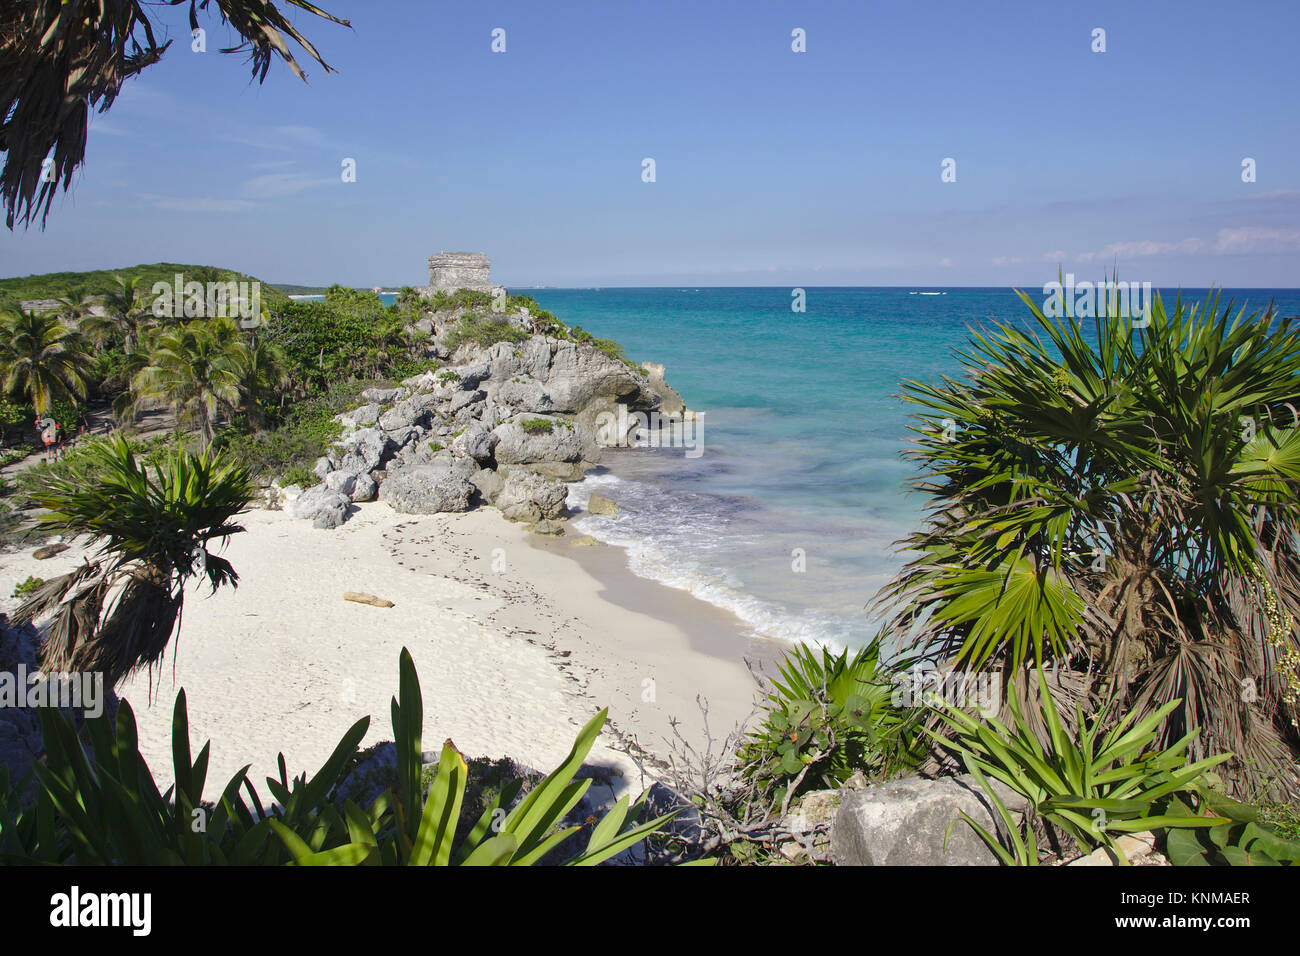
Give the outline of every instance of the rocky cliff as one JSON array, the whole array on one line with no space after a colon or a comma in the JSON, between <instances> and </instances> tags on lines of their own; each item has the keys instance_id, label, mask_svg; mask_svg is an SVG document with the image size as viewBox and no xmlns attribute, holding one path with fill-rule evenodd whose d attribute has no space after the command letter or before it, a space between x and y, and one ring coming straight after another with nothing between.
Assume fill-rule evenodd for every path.
<instances>
[{"instance_id":1,"label":"rocky cliff","mask_svg":"<svg viewBox=\"0 0 1300 956\"><path fill-rule=\"evenodd\" d=\"M497 506L509 519L528 522L541 532L559 532L558 520L567 516L565 482L578 480L602 458L597 421L616 417L619 410L681 414L681 397L665 383L662 366L636 367L589 344L536 333L527 311L492 318L513 328L515 341L501 341L486 347L464 344L452 350L444 344L460 315L447 312L424 317L414 327L432 336L433 348L448 360L447 366L404 381L398 387L369 389L362 394L366 403L337 418L346 430L335 446L314 465L320 483L310 489L273 487L271 504L328 529L345 522L355 503L381 499L403 513L462 512L481 505Z\"/></svg>"}]
</instances>

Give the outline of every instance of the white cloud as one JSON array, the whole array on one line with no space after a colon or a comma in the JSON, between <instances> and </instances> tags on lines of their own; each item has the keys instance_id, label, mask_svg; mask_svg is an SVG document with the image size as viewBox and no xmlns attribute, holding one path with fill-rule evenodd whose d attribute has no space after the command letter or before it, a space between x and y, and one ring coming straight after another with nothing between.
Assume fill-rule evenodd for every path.
<instances>
[{"instance_id":1,"label":"white cloud","mask_svg":"<svg viewBox=\"0 0 1300 956\"><path fill-rule=\"evenodd\" d=\"M1300 250L1300 229L1294 229L1263 227L1242 227L1230 229L1219 229L1214 249L1217 253L1230 254L1261 252L1276 252Z\"/></svg>"},{"instance_id":2,"label":"white cloud","mask_svg":"<svg viewBox=\"0 0 1300 956\"><path fill-rule=\"evenodd\" d=\"M294 194L315 187L339 182L339 179L314 176L300 170L291 172L269 173L258 176L244 182L240 187L243 194L255 198L275 198Z\"/></svg>"}]
</instances>

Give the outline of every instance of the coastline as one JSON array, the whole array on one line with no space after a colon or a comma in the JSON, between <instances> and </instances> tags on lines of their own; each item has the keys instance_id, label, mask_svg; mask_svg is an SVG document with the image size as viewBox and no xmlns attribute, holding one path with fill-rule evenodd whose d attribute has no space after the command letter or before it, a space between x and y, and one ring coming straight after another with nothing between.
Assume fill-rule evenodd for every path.
<instances>
[{"instance_id":1,"label":"coastline","mask_svg":"<svg viewBox=\"0 0 1300 956\"><path fill-rule=\"evenodd\" d=\"M397 688L397 656L406 645L415 659L424 695L426 752L450 737L467 756L510 757L547 772L563 758L578 728L602 707L609 706L609 722L587 761L615 769L633 794L651 783L625 751L629 744L645 749L648 765L669 755L673 719L692 746L703 747L706 734L696 695L708 698L710 735L718 742L750 715L760 694L743 658L753 650L730 614L629 572L622 549L574 547L571 535L546 540L486 509L460 514L404 515L379 502L361 506L345 526L327 534L280 511L251 510L239 518L245 529L220 550L241 575L238 589L187 591L182 625L164 662L153 674L137 673L118 688L136 712L142 753L160 781L171 780L171 713L177 689L185 688L193 749L213 741L206 793L212 797L246 763L259 790L283 751L290 775L315 772L353 721L372 715L362 747L392 738L388 705ZM38 562L29 551L6 554L0 562L0 611L14 609L13 586L31 575L49 578L74 568L87 553L76 541L68 551ZM344 602L344 591L364 591L395 602L391 609Z\"/></svg>"}]
</instances>

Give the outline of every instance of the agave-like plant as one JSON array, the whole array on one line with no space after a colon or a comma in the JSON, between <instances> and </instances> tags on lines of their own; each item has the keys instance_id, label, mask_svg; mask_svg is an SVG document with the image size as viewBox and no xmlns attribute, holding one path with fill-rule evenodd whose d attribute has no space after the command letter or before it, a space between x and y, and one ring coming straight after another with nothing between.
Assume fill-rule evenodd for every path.
<instances>
[{"instance_id":1,"label":"agave-like plant","mask_svg":"<svg viewBox=\"0 0 1300 956\"><path fill-rule=\"evenodd\" d=\"M160 661L180 617L187 580L205 578L214 591L222 585L237 585L238 575L227 559L208 552L209 545L245 530L232 519L245 510L253 494L247 468L209 453L197 455L178 449L166 463L152 469L140 463L123 437L93 443L85 450L86 474L50 475L42 488L29 494L36 503L49 510L41 519L42 528L66 535L89 535L99 546L98 558L42 585L14 613L15 620L26 621L51 612L42 652L42 668L46 673L71 672L101 673L110 688L138 668Z\"/></svg>"},{"instance_id":2,"label":"agave-like plant","mask_svg":"<svg viewBox=\"0 0 1300 956\"><path fill-rule=\"evenodd\" d=\"M1200 727L1189 749L1193 757L1232 752L1239 759L1225 772L1234 791L1274 785L1296 793L1297 699L1300 677L1300 328L1272 312L1236 314L1214 294L1202 305L1177 300L1171 311L1156 296L1144 326L1108 305L1095 320L1095 342L1086 341L1078 319L1048 317L1023 293L1032 321L1029 329L1007 324L974 333L963 357L967 377L933 384L907 382L905 397L919 409L915 457L925 468L918 485L932 500L927 524L904 542L913 557L880 598L892 611L892 629L909 633L920 652L972 668L1001 668L1007 690L1026 694L1023 666L1034 662L1059 664L1056 694L1118 699L1117 713L1163 713L1162 739L1167 745Z\"/></svg>"},{"instance_id":3,"label":"agave-like plant","mask_svg":"<svg viewBox=\"0 0 1300 956\"><path fill-rule=\"evenodd\" d=\"M192 754L185 691L178 691L172 721L173 786L162 791L139 751L137 727L130 703L122 701L115 719L104 713L85 721L88 748L66 714L47 707L40 714L46 753L43 762L33 765L35 799L24 799L25 786L11 786L6 766L0 764L0 864L148 865L534 865L590 826L585 847L571 854L566 865L595 865L637 844L673 817L671 813L638 824L645 796L632 805L625 795L598 821L577 826L561 824L592 782L573 778L604 723L603 710L584 726L564 763L519 800L522 781L515 780L493 800L473 827L457 839L467 768L453 744L446 742L433 784L426 788L421 760L422 700L415 664L405 647L400 658L400 700L393 699L393 723L399 770L397 780L365 810L340 797L371 719L364 716L350 727L316 774L289 778L282 753L277 777L265 778L272 801L265 802L243 768L226 783L216 801L204 801L211 743Z\"/></svg>"},{"instance_id":4,"label":"agave-like plant","mask_svg":"<svg viewBox=\"0 0 1300 956\"><path fill-rule=\"evenodd\" d=\"M1077 703L1073 729L1067 728L1060 718L1040 667L1036 706L1042 709L1037 724L1046 728L1048 741L1040 742L1015 697L1010 700L1011 727L993 718L983 722L953 706L941 705L937 715L950 734L931 733L940 744L961 756L967 769L985 790L1002 820L1010 850L963 811L962 818L1006 864L1036 865L1038 856L1032 821L1042 819L1057 849L1053 826L1068 835L1083 849L1104 845L1125 866L1128 860L1116 839L1119 835L1178 827L1207 827L1226 822L1221 818L1198 815L1170 805L1175 796L1202 788L1208 772L1232 757L1227 753L1189 763L1185 754L1196 733L1194 729L1167 748L1157 743L1159 724L1180 702L1173 701L1138 720L1134 711L1112 722L1113 700L1103 705L1098 714L1089 719ZM1021 827L1017 827L988 777L1024 796L1027 810Z\"/></svg>"},{"instance_id":5,"label":"agave-like plant","mask_svg":"<svg viewBox=\"0 0 1300 956\"><path fill-rule=\"evenodd\" d=\"M468 776L468 766L450 738L444 743L434 779L426 789L423 782L422 745L423 709L418 677L411 655L404 647L400 657L399 696L391 704L396 756L396 782L366 810L344 798L341 811L326 805L307 815L296 828L276 819L270 823L298 865L527 866L542 862L583 829L583 825L562 825L565 818L584 796L592 780L574 778L606 720L607 710L600 711L580 731L574 745L560 766L517 801L523 782L516 778L489 802L463 837L457 835ZM625 794L600 820L592 822L585 847L569 856L564 865L594 866L641 842L675 816L675 811L638 824L648 791L633 804ZM281 788L271 787L278 799L291 796Z\"/></svg>"}]
</instances>

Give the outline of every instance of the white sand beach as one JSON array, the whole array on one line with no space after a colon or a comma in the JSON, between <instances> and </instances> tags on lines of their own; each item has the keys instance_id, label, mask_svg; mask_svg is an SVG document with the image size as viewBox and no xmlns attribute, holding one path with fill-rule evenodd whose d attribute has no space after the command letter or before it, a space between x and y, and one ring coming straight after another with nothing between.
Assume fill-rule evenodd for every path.
<instances>
[{"instance_id":1,"label":"white sand beach","mask_svg":"<svg viewBox=\"0 0 1300 956\"><path fill-rule=\"evenodd\" d=\"M509 756L546 771L564 757L578 728L604 705L610 708L610 725L588 761L618 766L633 792L648 784L624 752L618 735L633 738L652 755L666 755L673 717L694 745L705 737L696 695L708 698L711 730L718 740L751 713L758 687L743 658L756 651L732 616L683 594L630 575L618 549L575 547L570 536L543 540L488 509L453 515L410 516L377 502L359 506L359 512L337 531L322 531L278 511L253 510L240 517L247 531L234 536L223 552L240 574L240 586L210 595L206 588L187 595L182 624L164 665L152 677L141 672L118 689L137 712L142 751L159 780L171 780L170 714L177 689L186 688L193 746L213 740L207 792L210 797L245 763L259 788L283 751L290 773L315 772L353 721L366 713L373 717L363 746L392 738L388 704L396 689L400 648L409 647L420 674L425 706L424 750L436 750L448 736L466 755ZM86 552L76 546L52 559L36 561L29 551L0 556L0 610L14 609L13 586L31 575L48 579L75 566ZM395 604L387 609L343 600L344 591L368 592Z\"/></svg>"}]
</instances>

